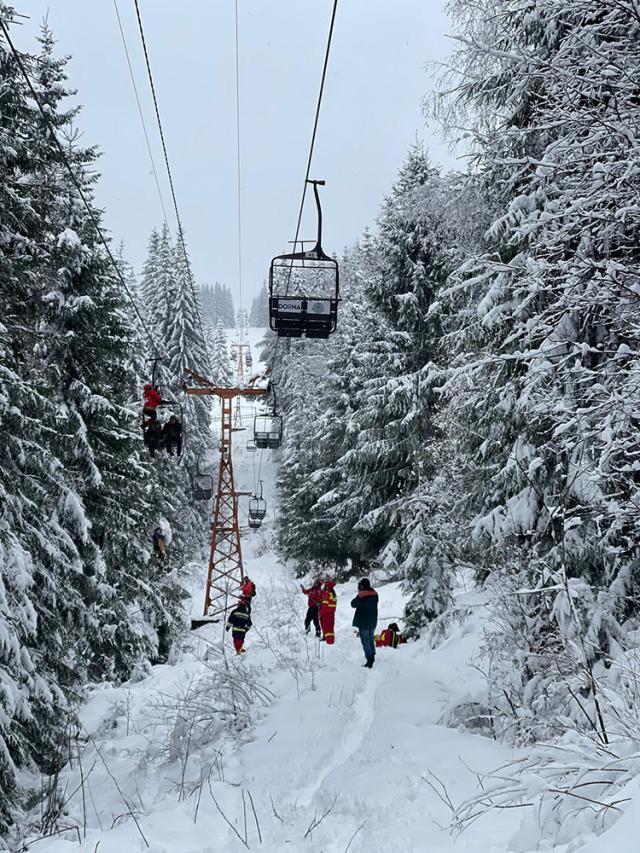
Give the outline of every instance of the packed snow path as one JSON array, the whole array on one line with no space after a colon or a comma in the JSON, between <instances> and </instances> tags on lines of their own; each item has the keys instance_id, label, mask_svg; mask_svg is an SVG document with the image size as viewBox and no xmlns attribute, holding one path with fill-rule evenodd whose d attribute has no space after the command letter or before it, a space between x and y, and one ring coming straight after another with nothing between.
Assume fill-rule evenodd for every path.
<instances>
[{"instance_id":1,"label":"packed snow path","mask_svg":"<svg viewBox=\"0 0 640 853\"><path fill-rule=\"evenodd\" d=\"M59 785L69 793L80 787L67 806L66 824L78 830L30 844L31 853L81 851L107 853L150 849L156 853L209 853L253 849L277 852L285 850L339 853L391 849L437 853L444 851L503 851L519 820L508 812L483 818L456 839L443 829L450 821L450 810L426 780L442 785L455 805L477 789L476 771L488 771L508 760L511 753L489 738L441 724L444 707L471 697L480 677L469 664L477 642L474 617L434 651L421 642L379 651L373 671L363 668L362 648L351 627L353 583L339 587L335 646L329 648L304 634L302 623L307 602L293 576L269 554L247 560L247 571L259 586L254 605L254 629L248 633L247 653L236 657L219 623L187 636L185 647L170 665L156 667L145 677L126 686L97 688L82 714L86 730L81 777L78 761L64 772ZM400 618L403 604L397 585L380 586L380 624ZM202 566L193 575L201 582Z\"/></svg>"}]
</instances>

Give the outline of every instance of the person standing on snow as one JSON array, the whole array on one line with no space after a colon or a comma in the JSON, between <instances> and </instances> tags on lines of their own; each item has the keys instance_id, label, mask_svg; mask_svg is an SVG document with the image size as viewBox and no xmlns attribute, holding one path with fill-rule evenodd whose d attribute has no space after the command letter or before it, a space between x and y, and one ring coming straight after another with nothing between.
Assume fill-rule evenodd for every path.
<instances>
[{"instance_id":1,"label":"person standing on snow","mask_svg":"<svg viewBox=\"0 0 640 853\"><path fill-rule=\"evenodd\" d=\"M320 638L321 632L319 618L319 608L322 597L322 583L320 579L316 579L311 587L306 589L301 585L302 592L308 596L308 608L305 620L305 631L308 635L310 631L310 626L313 621L316 632L316 637Z\"/></svg>"},{"instance_id":2,"label":"person standing on snow","mask_svg":"<svg viewBox=\"0 0 640 853\"><path fill-rule=\"evenodd\" d=\"M244 597L235 608L230 612L225 629L227 631L231 630L234 647L237 655L246 651L243 647L246 635L252 624L250 613L250 604Z\"/></svg>"},{"instance_id":3,"label":"person standing on snow","mask_svg":"<svg viewBox=\"0 0 640 853\"><path fill-rule=\"evenodd\" d=\"M335 640L335 635L334 631L335 623L335 612L337 604L337 597L335 591L335 582L331 580L327 580L324 584L319 609L319 618L323 636L322 639L329 645L333 645Z\"/></svg>"},{"instance_id":4,"label":"person standing on snow","mask_svg":"<svg viewBox=\"0 0 640 853\"><path fill-rule=\"evenodd\" d=\"M352 625L358 629L366 660L365 667L372 669L375 657L374 635L378 617L378 593L372 588L368 578L362 578L358 584L358 594L351 602L351 606L355 608L355 612Z\"/></svg>"}]
</instances>

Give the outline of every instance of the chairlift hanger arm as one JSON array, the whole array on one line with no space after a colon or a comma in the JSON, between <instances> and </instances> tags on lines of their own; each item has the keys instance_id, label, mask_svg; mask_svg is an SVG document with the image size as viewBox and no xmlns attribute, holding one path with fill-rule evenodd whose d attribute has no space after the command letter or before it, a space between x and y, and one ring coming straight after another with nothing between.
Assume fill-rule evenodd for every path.
<instances>
[{"instance_id":1,"label":"chairlift hanger arm","mask_svg":"<svg viewBox=\"0 0 640 853\"><path fill-rule=\"evenodd\" d=\"M325 186L325 180L319 180L307 179L306 182L313 185L315 199L317 211L317 216L318 220L317 225L317 239L316 246L314 251L320 256L324 255L321 245L322 245L322 212L318 189L318 186Z\"/></svg>"}]
</instances>

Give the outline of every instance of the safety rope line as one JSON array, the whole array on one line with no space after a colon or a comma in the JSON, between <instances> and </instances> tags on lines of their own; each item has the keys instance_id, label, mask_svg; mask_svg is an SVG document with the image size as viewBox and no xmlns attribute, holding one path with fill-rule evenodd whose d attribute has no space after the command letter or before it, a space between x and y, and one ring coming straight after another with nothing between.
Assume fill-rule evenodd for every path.
<instances>
[{"instance_id":1,"label":"safety rope line","mask_svg":"<svg viewBox=\"0 0 640 853\"><path fill-rule=\"evenodd\" d=\"M139 310L134 297L129 288L115 259L104 234L67 157L63 147L56 134L55 129L48 115L43 106L27 71L21 55L16 48L11 38L7 25L4 20L0 17L0 27L9 46L15 60L24 78L32 97L56 147L61 159L86 210L97 235L103 247L119 281L130 300L141 326L142 330L148 339L152 350L160 361L161 355L153 339Z\"/></svg>"},{"instance_id":2,"label":"safety rope line","mask_svg":"<svg viewBox=\"0 0 640 853\"><path fill-rule=\"evenodd\" d=\"M183 254L185 263L185 269L193 298L199 327L210 374L213 374L213 368L199 307L199 300L196 292L194 279L187 253L171 169L156 92L140 9L138 0L134 0L138 25L155 112L165 163L173 204L177 225L177 238Z\"/></svg>"},{"instance_id":3,"label":"safety rope line","mask_svg":"<svg viewBox=\"0 0 640 853\"><path fill-rule=\"evenodd\" d=\"M163 213L164 222L168 223L168 218L154 158L138 91L129 52L123 27L118 5L117 0L113 0L116 15L122 43L139 115L144 135L156 187L160 203Z\"/></svg>"}]
</instances>

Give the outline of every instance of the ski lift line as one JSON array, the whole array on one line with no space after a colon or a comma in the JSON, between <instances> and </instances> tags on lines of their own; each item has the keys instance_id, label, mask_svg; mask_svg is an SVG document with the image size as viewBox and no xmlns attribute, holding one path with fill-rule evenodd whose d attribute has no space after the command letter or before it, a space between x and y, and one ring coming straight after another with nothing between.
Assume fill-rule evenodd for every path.
<instances>
[{"instance_id":1,"label":"ski lift line","mask_svg":"<svg viewBox=\"0 0 640 853\"><path fill-rule=\"evenodd\" d=\"M154 107L164 158L176 220L177 226L177 238L183 254L185 263L185 269L194 301L195 309L209 372L213 374L212 363L200 312L198 297L196 293L194 280L188 258L172 175L159 107L144 31L138 0L134 0L138 25Z\"/></svg>"},{"instance_id":2,"label":"ski lift line","mask_svg":"<svg viewBox=\"0 0 640 853\"><path fill-rule=\"evenodd\" d=\"M295 237L293 243L293 253L299 241L302 218L317 135L320 114L326 79L338 4L338 0L333 0L333 4L320 84L308 157L301 199L296 226ZM271 367L271 374L275 371L280 340L279 334L276 341ZM258 470L258 479L260 479L263 461L264 449L261 449ZM287 296L293 267L292 261L285 292Z\"/></svg>"},{"instance_id":3,"label":"ski lift line","mask_svg":"<svg viewBox=\"0 0 640 853\"><path fill-rule=\"evenodd\" d=\"M240 85L239 62L239 32L238 9L238 0L235 0L235 63L236 85L236 148L237 180L237 220L238 242L238 280L239 310L242 311L243 305L243 279L242 256L242 219L241 196L241 136L240 113Z\"/></svg>"},{"instance_id":4,"label":"ski lift line","mask_svg":"<svg viewBox=\"0 0 640 853\"><path fill-rule=\"evenodd\" d=\"M161 207L163 212L164 222L168 223L168 217L161 189L158 175L144 116L132 66L125 35L119 10L117 0L113 0L116 15L124 51L131 81L139 114L155 182Z\"/></svg>"},{"instance_id":5,"label":"ski lift line","mask_svg":"<svg viewBox=\"0 0 640 853\"><path fill-rule=\"evenodd\" d=\"M337 9L338 0L334 0L324 60L320 86L317 102L313 128L303 187L302 195L298 215L293 250L295 252L299 237L304 207L317 134L320 113L326 78ZM286 295L288 295L288 291L291 275L291 270L287 284Z\"/></svg>"},{"instance_id":6,"label":"ski lift line","mask_svg":"<svg viewBox=\"0 0 640 853\"><path fill-rule=\"evenodd\" d=\"M152 350L160 360L160 354L154 340L149 331L111 250L102 230L69 161L47 113L44 109L37 94L20 55L11 38L8 27L4 20L0 17L0 27L15 60L24 78L31 95L57 149L63 164L66 169L77 192L88 214L99 240L103 247L119 281L127 295L133 307L141 326L142 330L148 339Z\"/></svg>"}]
</instances>

